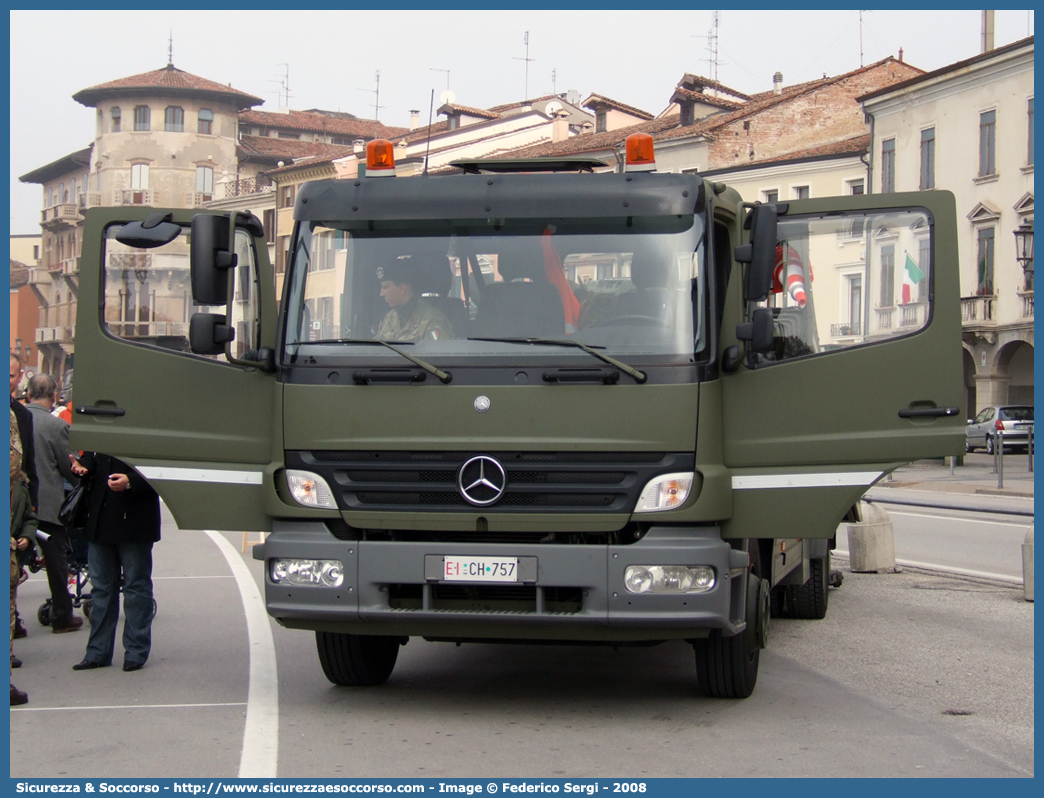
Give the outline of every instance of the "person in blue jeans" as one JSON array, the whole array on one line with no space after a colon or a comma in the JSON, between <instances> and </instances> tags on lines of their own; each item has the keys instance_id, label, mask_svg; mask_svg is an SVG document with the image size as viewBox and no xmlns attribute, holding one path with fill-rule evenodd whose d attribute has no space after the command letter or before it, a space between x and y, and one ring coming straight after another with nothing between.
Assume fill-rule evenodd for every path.
<instances>
[{"instance_id":1,"label":"person in blue jeans","mask_svg":"<svg viewBox=\"0 0 1044 798\"><path fill-rule=\"evenodd\" d=\"M84 659L72 667L75 671L111 666L114 653L122 578L124 622L123 645L125 652L123 671L139 671L148 659L151 647L151 625L154 612L152 577L152 545L160 539L160 515L158 495L138 473L117 458L104 454L87 452L74 465L74 473L89 480L88 517L83 534L88 541L88 567L92 585L91 630Z\"/></svg>"}]
</instances>

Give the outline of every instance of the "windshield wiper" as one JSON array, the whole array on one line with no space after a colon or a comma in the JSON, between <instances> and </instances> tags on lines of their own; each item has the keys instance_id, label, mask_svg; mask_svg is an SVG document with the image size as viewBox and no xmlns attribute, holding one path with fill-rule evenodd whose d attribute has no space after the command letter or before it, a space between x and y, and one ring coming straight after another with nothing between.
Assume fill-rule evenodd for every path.
<instances>
[{"instance_id":1,"label":"windshield wiper","mask_svg":"<svg viewBox=\"0 0 1044 798\"><path fill-rule=\"evenodd\" d=\"M598 359L623 371L634 379L636 383L641 384L647 382L647 374L596 350L605 347L594 347L570 340L537 338L499 337L470 337L466 340L536 345L544 345L568 347L581 349Z\"/></svg>"},{"instance_id":2,"label":"windshield wiper","mask_svg":"<svg viewBox=\"0 0 1044 798\"><path fill-rule=\"evenodd\" d=\"M453 379L451 374L405 352L386 341L370 339L340 338L338 339L325 339L314 341L298 342L299 346L305 344L342 344L381 345L400 355L438 378L442 383L447 384ZM395 345L413 345L413 341L395 341Z\"/></svg>"}]
</instances>

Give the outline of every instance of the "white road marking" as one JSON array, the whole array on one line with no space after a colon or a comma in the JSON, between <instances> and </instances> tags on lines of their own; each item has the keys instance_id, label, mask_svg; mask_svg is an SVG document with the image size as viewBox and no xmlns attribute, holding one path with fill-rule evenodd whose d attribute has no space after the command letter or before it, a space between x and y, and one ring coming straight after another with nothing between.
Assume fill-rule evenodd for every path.
<instances>
[{"instance_id":1,"label":"white road marking","mask_svg":"<svg viewBox=\"0 0 1044 798\"><path fill-rule=\"evenodd\" d=\"M993 580L1021 586L1024 578L1009 575L990 572L986 572L932 563L927 563L902 559L895 559L897 565L920 569ZM838 548L833 553L850 559L849 551Z\"/></svg>"},{"instance_id":2,"label":"white road marking","mask_svg":"<svg viewBox=\"0 0 1044 798\"><path fill-rule=\"evenodd\" d=\"M1033 527L1033 523L1023 523L997 522L980 518L966 518L955 516L943 516L924 513L894 511L890 509L888 511L889 515L934 519L932 520L954 521L979 524L980 525L1003 526L1027 529Z\"/></svg>"},{"instance_id":3,"label":"white road marking","mask_svg":"<svg viewBox=\"0 0 1044 798\"><path fill-rule=\"evenodd\" d=\"M278 754L278 687L276 654L269 620L261 594L253 577L238 551L218 532L205 530L224 556L237 582L246 617L250 657L248 699L238 778L273 778L277 776Z\"/></svg>"},{"instance_id":4,"label":"white road marking","mask_svg":"<svg viewBox=\"0 0 1044 798\"><path fill-rule=\"evenodd\" d=\"M171 704L123 705L99 706L75 706L53 707L19 707L17 711L24 712L71 711L100 710L113 710L158 709L200 708L217 707L231 707L246 706L245 702L235 702L233 703L205 703Z\"/></svg>"}]
</instances>

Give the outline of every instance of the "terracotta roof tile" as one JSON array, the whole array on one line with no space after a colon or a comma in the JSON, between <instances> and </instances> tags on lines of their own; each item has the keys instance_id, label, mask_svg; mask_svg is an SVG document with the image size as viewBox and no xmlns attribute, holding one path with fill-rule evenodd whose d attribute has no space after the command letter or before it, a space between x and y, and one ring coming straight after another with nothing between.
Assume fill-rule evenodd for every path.
<instances>
[{"instance_id":1,"label":"terracotta roof tile","mask_svg":"<svg viewBox=\"0 0 1044 798\"><path fill-rule=\"evenodd\" d=\"M554 143L544 143L501 154L496 157L531 157L572 155L581 153L603 151L621 145L630 133L641 132L653 134L660 131L677 127L679 120L679 114L673 114L667 117L654 119L623 128L605 132L573 136L566 140Z\"/></svg>"},{"instance_id":2,"label":"terracotta roof tile","mask_svg":"<svg viewBox=\"0 0 1044 798\"><path fill-rule=\"evenodd\" d=\"M561 99L556 95L552 94L527 100L513 102L492 107L487 110L500 114L507 111L525 107L534 103L557 99Z\"/></svg>"},{"instance_id":3,"label":"terracotta roof tile","mask_svg":"<svg viewBox=\"0 0 1044 798\"><path fill-rule=\"evenodd\" d=\"M322 132L333 135L366 139L384 138L389 139L400 136L408 130L400 127L388 127L375 120L349 119L317 113L297 111L281 112L271 112L249 110L239 113L240 124L271 128L278 128L310 132Z\"/></svg>"},{"instance_id":4,"label":"terracotta roof tile","mask_svg":"<svg viewBox=\"0 0 1044 798\"><path fill-rule=\"evenodd\" d=\"M442 105L437 111L438 114L463 114L488 119L496 119L501 117L499 113L457 104L451 104L447 103Z\"/></svg>"},{"instance_id":5,"label":"terracotta roof tile","mask_svg":"<svg viewBox=\"0 0 1044 798\"><path fill-rule=\"evenodd\" d=\"M728 110L734 110L743 107L744 103L730 100L678 87L675 91L671 98L671 102L676 102L679 100L688 100L710 105Z\"/></svg>"},{"instance_id":6,"label":"terracotta roof tile","mask_svg":"<svg viewBox=\"0 0 1044 798\"><path fill-rule=\"evenodd\" d=\"M714 90L742 100L750 100L750 96L707 77L691 73L686 73L678 84L678 88L687 88L690 86L698 86L702 89L709 88Z\"/></svg>"},{"instance_id":7,"label":"terracotta roof tile","mask_svg":"<svg viewBox=\"0 0 1044 798\"><path fill-rule=\"evenodd\" d=\"M168 64L165 68L119 79L84 89L73 95L74 100L88 107L94 107L99 100L131 94L140 94L144 90L160 90L175 94L205 94L218 95L242 108L263 104L262 99L233 88L186 72Z\"/></svg>"},{"instance_id":8,"label":"terracotta roof tile","mask_svg":"<svg viewBox=\"0 0 1044 798\"><path fill-rule=\"evenodd\" d=\"M605 105L646 120L652 119L653 115L647 112L637 108L597 94L592 94L580 104L586 108L593 107L597 105Z\"/></svg>"},{"instance_id":9,"label":"terracotta roof tile","mask_svg":"<svg viewBox=\"0 0 1044 798\"><path fill-rule=\"evenodd\" d=\"M278 160L289 161L320 156L335 158L343 157L354 151L352 145L336 145L323 143L255 136L241 136L239 143L240 154L247 157L254 156L256 160L266 160L274 163Z\"/></svg>"},{"instance_id":10,"label":"terracotta roof tile","mask_svg":"<svg viewBox=\"0 0 1044 798\"><path fill-rule=\"evenodd\" d=\"M10 288L13 290L20 288L28 284L29 278L29 270L26 265L13 259L10 259Z\"/></svg>"}]
</instances>

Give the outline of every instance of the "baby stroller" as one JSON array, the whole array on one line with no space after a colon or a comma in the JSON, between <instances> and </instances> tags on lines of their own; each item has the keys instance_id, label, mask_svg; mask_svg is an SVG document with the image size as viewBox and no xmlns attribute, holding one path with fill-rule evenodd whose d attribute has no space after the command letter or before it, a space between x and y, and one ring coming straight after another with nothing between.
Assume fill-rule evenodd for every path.
<instances>
[{"instance_id":1,"label":"baby stroller","mask_svg":"<svg viewBox=\"0 0 1044 798\"><path fill-rule=\"evenodd\" d=\"M89 592L84 592L89 583L87 551L87 541L81 535L69 534L65 548L69 568L68 585L73 607L82 610L90 622L91 597ZM24 567L35 574L45 567L45 559L35 546L29 549L29 555ZM51 622L51 609L52 599L48 598L38 609L37 618L41 625L48 626Z\"/></svg>"}]
</instances>

